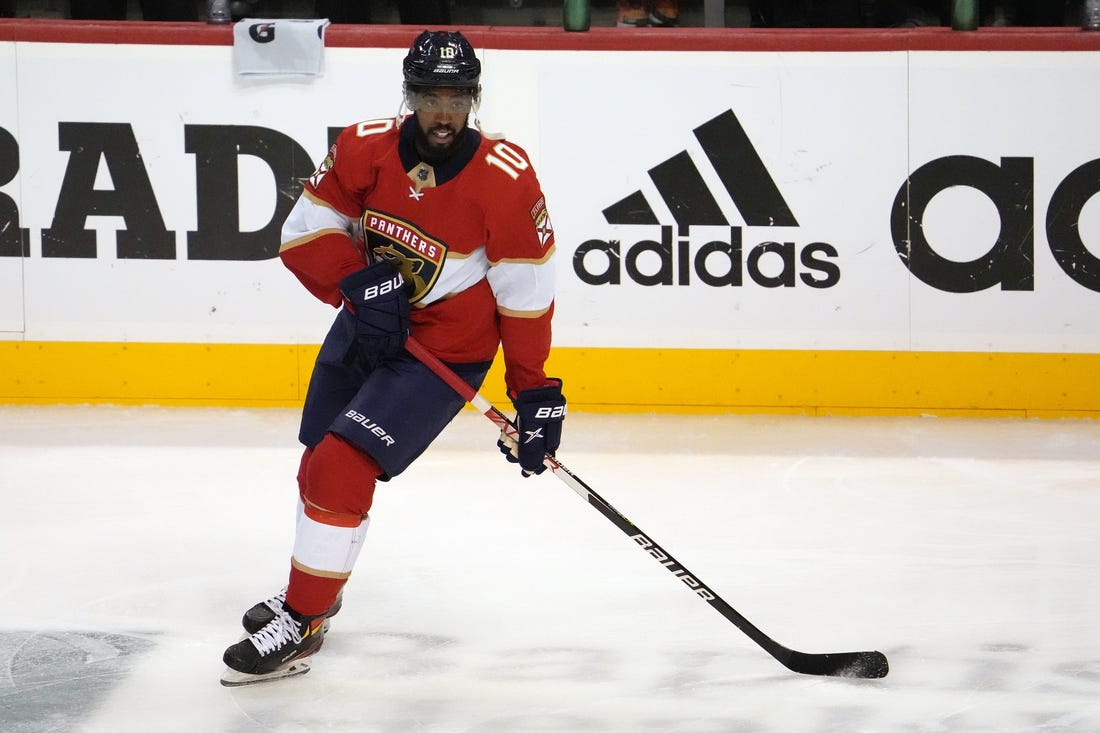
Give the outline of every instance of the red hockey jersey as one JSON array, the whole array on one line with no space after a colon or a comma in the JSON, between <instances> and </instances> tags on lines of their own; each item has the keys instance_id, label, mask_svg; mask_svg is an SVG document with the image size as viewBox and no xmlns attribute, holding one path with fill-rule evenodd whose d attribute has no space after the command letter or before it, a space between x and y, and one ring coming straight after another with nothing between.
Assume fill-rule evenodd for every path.
<instances>
[{"instance_id":1,"label":"red hockey jersey","mask_svg":"<svg viewBox=\"0 0 1100 733\"><path fill-rule=\"evenodd\" d=\"M549 354L554 295L554 237L544 195L524 149L506 140L491 140L469 128L455 156L435 166L420 161L413 144L416 121L411 115L401 125L393 118L365 121L345 129L308 183L284 225L280 255L284 263L316 297L339 308L342 302L338 281L380 256L395 264L411 287L413 335L439 358L454 362L489 361L503 344L507 386L512 392L545 384L544 362Z\"/></svg>"}]
</instances>

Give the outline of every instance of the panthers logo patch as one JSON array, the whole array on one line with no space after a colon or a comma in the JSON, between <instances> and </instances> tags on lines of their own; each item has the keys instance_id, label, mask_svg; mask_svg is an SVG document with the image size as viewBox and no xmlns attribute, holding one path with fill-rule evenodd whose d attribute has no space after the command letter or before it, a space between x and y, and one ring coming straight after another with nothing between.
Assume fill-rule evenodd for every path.
<instances>
[{"instance_id":1,"label":"panthers logo patch","mask_svg":"<svg viewBox=\"0 0 1100 733\"><path fill-rule=\"evenodd\" d=\"M414 303L422 299L431 289L440 275L447 251L446 246L440 241L428 235L410 223L392 216L368 210L363 215L361 221L365 238L369 249L374 255L391 263L401 274L405 282L410 285L409 302Z\"/></svg>"}]
</instances>

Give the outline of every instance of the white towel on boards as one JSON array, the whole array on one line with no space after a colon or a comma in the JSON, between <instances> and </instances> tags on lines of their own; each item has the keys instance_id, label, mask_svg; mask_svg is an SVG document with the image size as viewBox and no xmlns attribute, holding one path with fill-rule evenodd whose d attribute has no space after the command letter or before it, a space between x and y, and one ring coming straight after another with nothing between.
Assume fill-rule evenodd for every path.
<instances>
[{"instance_id":1,"label":"white towel on boards","mask_svg":"<svg viewBox=\"0 0 1100 733\"><path fill-rule=\"evenodd\" d=\"M243 75L320 75L323 71L324 30L329 24L328 19L260 19L244 18L233 25L235 73Z\"/></svg>"}]
</instances>

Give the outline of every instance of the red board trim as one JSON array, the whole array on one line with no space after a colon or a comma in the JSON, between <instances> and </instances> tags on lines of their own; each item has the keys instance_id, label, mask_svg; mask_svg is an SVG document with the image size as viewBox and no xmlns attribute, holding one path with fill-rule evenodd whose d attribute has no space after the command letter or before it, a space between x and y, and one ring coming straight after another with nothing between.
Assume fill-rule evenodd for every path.
<instances>
[{"instance_id":1,"label":"red board trim","mask_svg":"<svg viewBox=\"0 0 1100 733\"><path fill-rule=\"evenodd\" d=\"M599 27L586 32L567 32L560 28L534 27L458 26L478 48L531 50L818 52L919 51L1100 51L1100 34L1071 27L1047 28L989 27L967 32L941 27L890 29L627 28ZM1 19L0 41L59 43L187 45L232 45L232 28L228 25L135 21L80 21L49 19ZM421 27L397 25L331 25L326 32L327 47L405 48Z\"/></svg>"}]
</instances>

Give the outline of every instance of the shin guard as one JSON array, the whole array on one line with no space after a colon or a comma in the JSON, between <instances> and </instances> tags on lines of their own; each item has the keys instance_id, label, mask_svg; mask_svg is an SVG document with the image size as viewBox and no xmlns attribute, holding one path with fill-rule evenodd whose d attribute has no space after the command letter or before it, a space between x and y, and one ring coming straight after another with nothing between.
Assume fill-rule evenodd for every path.
<instances>
[{"instance_id":1,"label":"shin guard","mask_svg":"<svg viewBox=\"0 0 1100 733\"><path fill-rule=\"evenodd\" d=\"M305 487L304 508L297 525L287 599L287 604L296 611L309 615L323 613L332 605L338 592L351 573L362 547L363 540L369 525L368 513L372 503L374 487L381 470L371 458L343 440L330 434L325 437L302 464L300 483Z\"/></svg>"}]
</instances>

